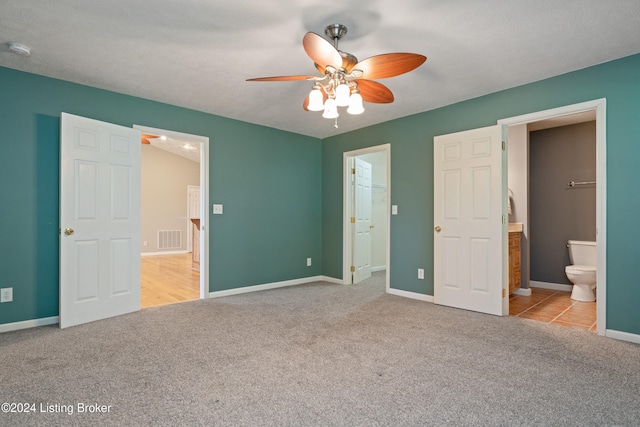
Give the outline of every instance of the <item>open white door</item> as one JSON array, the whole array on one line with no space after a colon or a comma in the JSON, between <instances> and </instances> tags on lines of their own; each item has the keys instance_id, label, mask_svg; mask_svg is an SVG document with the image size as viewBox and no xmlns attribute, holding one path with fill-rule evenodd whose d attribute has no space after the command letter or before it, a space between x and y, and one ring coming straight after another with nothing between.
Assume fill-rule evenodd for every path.
<instances>
[{"instance_id":1,"label":"open white door","mask_svg":"<svg viewBox=\"0 0 640 427\"><path fill-rule=\"evenodd\" d=\"M501 125L434 137L434 303L496 315L508 315L507 289L508 279L505 267L507 262L506 177L502 175L506 164L506 136Z\"/></svg>"},{"instance_id":2,"label":"open white door","mask_svg":"<svg viewBox=\"0 0 640 427\"><path fill-rule=\"evenodd\" d=\"M140 310L140 247L139 240L140 212L140 131L69 114L62 112L61 125L60 214L60 328L67 327Z\"/></svg>"},{"instance_id":3,"label":"open white door","mask_svg":"<svg viewBox=\"0 0 640 427\"><path fill-rule=\"evenodd\" d=\"M372 194L372 165L369 163L356 157L355 162L354 185L355 192L354 203L354 250L353 257L355 270L353 273L353 283L357 283L371 276L372 241L371 236Z\"/></svg>"}]
</instances>

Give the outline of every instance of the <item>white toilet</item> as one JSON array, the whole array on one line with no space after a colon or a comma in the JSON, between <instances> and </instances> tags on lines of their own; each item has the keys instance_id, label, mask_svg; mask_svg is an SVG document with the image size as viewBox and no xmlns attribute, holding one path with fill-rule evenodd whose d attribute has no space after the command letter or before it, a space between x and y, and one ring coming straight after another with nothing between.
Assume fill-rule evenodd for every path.
<instances>
[{"instance_id":1,"label":"white toilet","mask_svg":"<svg viewBox=\"0 0 640 427\"><path fill-rule=\"evenodd\" d=\"M569 250L569 255L572 265L566 266L565 271L568 278L573 284L573 290L570 298L579 301L596 301L594 290L596 286L596 277L597 255L596 242L569 240L567 246Z\"/></svg>"}]
</instances>

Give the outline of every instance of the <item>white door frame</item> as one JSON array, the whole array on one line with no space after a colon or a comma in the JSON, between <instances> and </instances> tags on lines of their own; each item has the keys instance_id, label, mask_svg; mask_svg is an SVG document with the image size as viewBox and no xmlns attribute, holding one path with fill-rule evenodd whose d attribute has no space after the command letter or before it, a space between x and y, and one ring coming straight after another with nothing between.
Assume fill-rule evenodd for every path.
<instances>
[{"instance_id":1,"label":"white door frame","mask_svg":"<svg viewBox=\"0 0 640 427\"><path fill-rule=\"evenodd\" d=\"M200 241L200 299L205 299L209 297L209 291L208 287L209 279L209 263L208 248L209 234L208 217L209 195L209 137L196 135L138 125L133 125L133 128L139 130L143 133L157 135L164 135L170 138L193 143L200 144L200 222L201 226Z\"/></svg>"},{"instance_id":2,"label":"white door frame","mask_svg":"<svg viewBox=\"0 0 640 427\"><path fill-rule=\"evenodd\" d=\"M343 153L343 271L342 280L343 284L351 284L351 272L350 270L353 244L350 229L350 197L351 193L350 182L350 159L359 156L372 153L384 152L386 155L387 183L386 181L387 191L386 203L387 221L386 256L386 292L389 292L390 282L390 238L391 186L391 176L390 165L391 161L390 144L384 144L346 152Z\"/></svg>"},{"instance_id":3,"label":"white door frame","mask_svg":"<svg viewBox=\"0 0 640 427\"><path fill-rule=\"evenodd\" d=\"M606 214L606 117L606 98L599 99L523 115L498 120L498 124L509 126L520 125L577 113L595 110L596 116L596 228L597 256L597 272L596 303L597 335L606 335L606 255L607 251Z\"/></svg>"}]
</instances>

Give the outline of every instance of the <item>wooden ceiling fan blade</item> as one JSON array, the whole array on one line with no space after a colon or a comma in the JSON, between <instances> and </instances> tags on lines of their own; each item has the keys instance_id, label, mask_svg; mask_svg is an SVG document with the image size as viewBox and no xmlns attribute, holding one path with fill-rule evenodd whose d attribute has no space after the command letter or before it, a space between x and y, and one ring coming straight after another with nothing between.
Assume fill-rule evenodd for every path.
<instances>
[{"instance_id":1,"label":"wooden ceiling fan blade","mask_svg":"<svg viewBox=\"0 0 640 427\"><path fill-rule=\"evenodd\" d=\"M326 66L330 65L337 69L341 68L343 62L342 57L332 44L322 37L312 32L305 33L303 40L303 47L308 56L317 64L324 69Z\"/></svg>"},{"instance_id":2,"label":"wooden ceiling fan blade","mask_svg":"<svg viewBox=\"0 0 640 427\"><path fill-rule=\"evenodd\" d=\"M394 100L394 95L387 87L375 81L359 79L355 81L362 97L364 102L375 103L392 103Z\"/></svg>"},{"instance_id":3,"label":"wooden ceiling fan blade","mask_svg":"<svg viewBox=\"0 0 640 427\"><path fill-rule=\"evenodd\" d=\"M141 134L141 143L144 144L151 144L150 139L154 139L159 137L159 136L148 134L143 134L145 133Z\"/></svg>"},{"instance_id":4,"label":"wooden ceiling fan blade","mask_svg":"<svg viewBox=\"0 0 640 427\"><path fill-rule=\"evenodd\" d=\"M307 76L299 75L297 76L280 76L264 77L247 79L246 81L292 81L309 80L313 80L317 79L317 76Z\"/></svg>"},{"instance_id":5,"label":"wooden ceiling fan blade","mask_svg":"<svg viewBox=\"0 0 640 427\"><path fill-rule=\"evenodd\" d=\"M362 77L366 79L376 79L394 77L408 72L413 70L424 63L427 58L423 55L408 53L391 53L374 56L366 59L357 64L352 68L361 70L363 73Z\"/></svg>"}]
</instances>

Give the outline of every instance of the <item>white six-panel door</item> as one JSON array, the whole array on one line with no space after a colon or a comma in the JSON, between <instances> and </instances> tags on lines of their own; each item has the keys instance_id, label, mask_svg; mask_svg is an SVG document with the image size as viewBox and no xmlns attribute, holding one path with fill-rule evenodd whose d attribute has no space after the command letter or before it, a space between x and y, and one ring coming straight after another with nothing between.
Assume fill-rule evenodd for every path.
<instances>
[{"instance_id":1,"label":"white six-panel door","mask_svg":"<svg viewBox=\"0 0 640 427\"><path fill-rule=\"evenodd\" d=\"M497 315L506 315L508 310L507 295L502 291L508 287L505 267L507 260L506 205L503 201L506 193L506 181L502 172L506 162L506 153L503 148L503 129L501 125L434 137L434 303Z\"/></svg>"},{"instance_id":2,"label":"white six-panel door","mask_svg":"<svg viewBox=\"0 0 640 427\"><path fill-rule=\"evenodd\" d=\"M64 113L61 119L60 246L60 328L66 327L140 310L140 246L139 242L140 210L140 131Z\"/></svg>"},{"instance_id":3,"label":"white six-panel door","mask_svg":"<svg viewBox=\"0 0 640 427\"><path fill-rule=\"evenodd\" d=\"M357 283L371 276L372 240L371 236L372 214L372 165L369 163L356 157L355 162L354 186L355 190L354 205L354 216L355 220L354 229L354 252L353 256L355 267L355 271L353 275L353 283Z\"/></svg>"}]
</instances>

